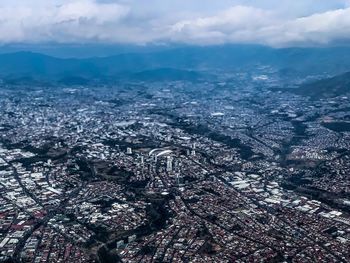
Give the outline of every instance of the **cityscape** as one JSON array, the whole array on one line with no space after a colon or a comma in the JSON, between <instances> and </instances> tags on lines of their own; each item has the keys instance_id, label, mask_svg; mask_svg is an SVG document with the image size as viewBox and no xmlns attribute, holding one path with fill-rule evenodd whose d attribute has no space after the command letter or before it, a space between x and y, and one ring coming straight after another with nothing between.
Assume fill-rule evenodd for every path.
<instances>
[{"instance_id":1,"label":"cityscape","mask_svg":"<svg viewBox=\"0 0 350 263\"><path fill-rule=\"evenodd\" d=\"M328 100L314 100L290 90L281 91L274 88L279 80L272 68L263 67L254 75L237 72L211 82L165 81L155 82L119 83L115 85L47 88L5 84L1 86L0 107L1 111L0 178L1 207L0 261L37 262L295 262L350 262L350 200L349 161L350 133L346 130L349 111L348 93Z\"/></svg>"},{"instance_id":2,"label":"cityscape","mask_svg":"<svg viewBox=\"0 0 350 263\"><path fill-rule=\"evenodd\" d=\"M350 0L219 0L0 0L0 263L350 263Z\"/></svg>"}]
</instances>

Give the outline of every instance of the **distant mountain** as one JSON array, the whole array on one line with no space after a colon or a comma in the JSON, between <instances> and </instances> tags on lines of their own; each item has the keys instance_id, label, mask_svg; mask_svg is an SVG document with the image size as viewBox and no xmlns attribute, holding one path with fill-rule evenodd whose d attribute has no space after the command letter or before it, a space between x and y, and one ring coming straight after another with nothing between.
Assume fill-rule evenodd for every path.
<instances>
[{"instance_id":1,"label":"distant mountain","mask_svg":"<svg viewBox=\"0 0 350 263\"><path fill-rule=\"evenodd\" d=\"M350 72L344 74L333 77L309 83L304 84L299 88L295 90L296 93L302 95L309 96L313 99L330 98L343 95L350 92Z\"/></svg>"},{"instance_id":2,"label":"distant mountain","mask_svg":"<svg viewBox=\"0 0 350 263\"><path fill-rule=\"evenodd\" d=\"M263 46L245 45L223 45L221 46L197 47L184 47L157 51L122 54L108 57L96 57L85 59L72 58L68 59L57 58L36 53L26 52L21 52L5 54L0 54L0 78L13 80L17 78L24 79L34 78L44 81L60 80L64 82L83 83L87 80L94 79L114 79L130 77L141 79L188 79L196 78L194 72L213 72L223 70L248 69L254 69L259 66L264 65L272 66L279 71L281 75L290 77L322 74L335 75L350 71L350 48L343 47L325 48L299 48L275 49ZM188 72L176 72L176 70Z\"/></svg>"},{"instance_id":3,"label":"distant mountain","mask_svg":"<svg viewBox=\"0 0 350 263\"><path fill-rule=\"evenodd\" d=\"M143 45L118 44L98 43L99 44L91 43L74 43L69 44L49 42L50 43L35 43L31 44L27 43L7 44L0 44L0 54L20 52L23 51L27 51L44 54L49 56L61 58L80 58L103 57L113 56L121 54L130 53L148 53L158 51L156 52L177 48L181 45L165 45L149 44L145 46Z\"/></svg>"},{"instance_id":4,"label":"distant mountain","mask_svg":"<svg viewBox=\"0 0 350 263\"><path fill-rule=\"evenodd\" d=\"M20 52L16 53L4 54L0 55L0 76L3 77L41 77L46 78L59 77L63 77L67 75L87 75L92 76L97 73L95 65L83 60L75 59L61 59L48 56L36 53L26 52Z\"/></svg>"}]
</instances>

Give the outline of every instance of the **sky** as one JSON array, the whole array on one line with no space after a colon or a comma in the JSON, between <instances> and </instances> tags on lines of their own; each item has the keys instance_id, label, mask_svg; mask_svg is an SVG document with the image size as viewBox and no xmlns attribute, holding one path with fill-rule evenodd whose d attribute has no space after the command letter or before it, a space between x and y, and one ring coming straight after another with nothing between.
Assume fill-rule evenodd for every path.
<instances>
[{"instance_id":1,"label":"sky","mask_svg":"<svg viewBox=\"0 0 350 263\"><path fill-rule=\"evenodd\" d=\"M334 45L341 43L350 43L350 0L29 0L0 0L0 44L26 43L30 44L51 42L64 44L79 43L124 44L134 44L138 45L153 44L161 45L169 43L203 45L234 43L262 44L276 47L299 46Z\"/></svg>"}]
</instances>

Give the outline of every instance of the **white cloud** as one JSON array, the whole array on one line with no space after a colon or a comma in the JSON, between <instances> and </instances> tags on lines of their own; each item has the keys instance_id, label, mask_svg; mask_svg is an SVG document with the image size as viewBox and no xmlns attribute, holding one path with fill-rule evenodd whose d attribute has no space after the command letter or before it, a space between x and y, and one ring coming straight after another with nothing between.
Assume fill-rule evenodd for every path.
<instances>
[{"instance_id":1,"label":"white cloud","mask_svg":"<svg viewBox=\"0 0 350 263\"><path fill-rule=\"evenodd\" d=\"M196 42L200 44L203 40L204 45L207 41L213 43L221 43L235 41L240 42L245 40L245 35L258 30L263 27L269 26L278 20L272 16L271 12L251 7L243 6L234 6L214 16L205 17L201 17L191 20L186 20L178 22L172 26L169 37L174 40ZM233 39L233 35L238 36L237 40Z\"/></svg>"},{"instance_id":2,"label":"white cloud","mask_svg":"<svg viewBox=\"0 0 350 263\"><path fill-rule=\"evenodd\" d=\"M181 21L173 25L169 37L175 40L186 42L199 44L214 43L252 43L265 44L275 46L328 44L340 40L350 40L350 8L340 9L329 11L300 18L285 19L278 13L256 8L243 6L237 6L221 12L214 16L202 17L191 20L187 20Z\"/></svg>"},{"instance_id":3,"label":"white cloud","mask_svg":"<svg viewBox=\"0 0 350 263\"><path fill-rule=\"evenodd\" d=\"M331 3L325 0L311 0L307 1L287 0L281 4L276 0L257 1L253 0L224 0L220 1L204 0L179 0L170 2L166 0L149 0L147 3L133 0L33 0L4 0L0 5L0 43L29 42L49 42L70 43L79 42L128 43L173 42L202 44L233 43L256 43L277 46L321 44L343 41L350 41L350 13L349 0L335 0ZM315 9L311 7L319 3ZM289 7L290 11L288 15L286 11ZM230 8L230 2L235 4Z\"/></svg>"},{"instance_id":4,"label":"white cloud","mask_svg":"<svg viewBox=\"0 0 350 263\"><path fill-rule=\"evenodd\" d=\"M55 41L73 41L106 38L106 30L112 26L117 24L128 15L129 11L128 7L115 3L98 3L92 0L77 0L58 4L53 2L45 3L38 1L28 4L22 4L18 6L11 4L0 7L0 41L5 42L18 42Z\"/></svg>"},{"instance_id":5,"label":"white cloud","mask_svg":"<svg viewBox=\"0 0 350 263\"><path fill-rule=\"evenodd\" d=\"M310 17L299 18L292 21L288 21L280 26L272 26L270 29L271 39L266 41L271 44L275 43L285 45L292 43L299 44L306 44L310 43L319 44L326 44L346 39L350 40L350 7L345 9L342 9L330 11L324 13L311 15Z\"/></svg>"}]
</instances>

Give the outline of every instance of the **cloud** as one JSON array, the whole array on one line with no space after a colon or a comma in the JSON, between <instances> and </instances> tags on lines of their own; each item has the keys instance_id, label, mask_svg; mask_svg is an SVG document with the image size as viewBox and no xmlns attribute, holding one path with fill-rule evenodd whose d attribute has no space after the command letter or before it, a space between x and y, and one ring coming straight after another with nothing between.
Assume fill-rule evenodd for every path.
<instances>
[{"instance_id":1,"label":"cloud","mask_svg":"<svg viewBox=\"0 0 350 263\"><path fill-rule=\"evenodd\" d=\"M0 40L3 42L28 42L47 41L83 41L95 39L107 39L108 33L112 33L111 28L127 16L130 11L128 7L115 3L100 3L90 0L80 0L78 1L68 1L61 4L53 2L45 3L41 1L34 1L30 3L25 3L17 6L12 4L5 5L0 8Z\"/></svg>"},{"instance_id":2,"label":"cloud","mask_svg":"<svg viewBox=\"0 0 350 263\"><path fill-rule=\"evenodd\" d=\"M136 44L173 42L178 43L188 43L204 45L226 43L243 43L264 44L274 46L311 45L333 44L339 42L350 42L350 0L310 0L306 1L288 0L283 1L271 0L262 1L252 0L223 0L219 1L205 0L179 0L175 1L161 0L150 0L146 3L139 0L34 0L4 0L0 7L0 43L37 43L46 42L69 43L131 43Z\"/></svg>"},{"instance_id":3,"label":"cloud","mask_svg":"<svg viewBox=\"0 0 350 263\"><path fill-rule=\"evenodd\" d=\"M185 42L188 41L200 44L209 42L216 43L221 43L233 41L240 42L247 40L245 35L248 35L264 27L271 25L276 20L269 11L245 6L235 6L214 16L204 17L197 18L193 20L186 20L178 22L171 27L169 38L170 38L176 41L181 41ZM232 37L236 35L236 40Z\"/></svg>"},{"instance_id":4,"label":"cloud","mask_svg":"<svg viewBox=\"0 0 350 263\"><path fill-rule=\"evenodd\" d=\"M339 41L350 40L350 8L339 9L311 15L306 17L286 19L278 13L252 7L242 6L236 6L212 16L202 17L191 20L186 20L178 22L171 27L170 38L176 41L198 44L243 43L247 43L264 44L274 46L305 45L331 44Z\"/></svg>"},{"instance_id":5,"label":"cloud","mask_svg":"<svg viewBox=\"0 0 350 263\"><path fill-rule=\"evenodd\" d=\"M299 18L292 21L288 21L278 26L272 26L264 30L270 33L267 35L272 38L267 38L265 42L272 44L276 43L281 45L300 44L331 44L343 40L350 40L350 7L345 9L340 9L312 15L307 17ZM261 37L265 37L263 34Z\"/></svg>"}]
</instances>

